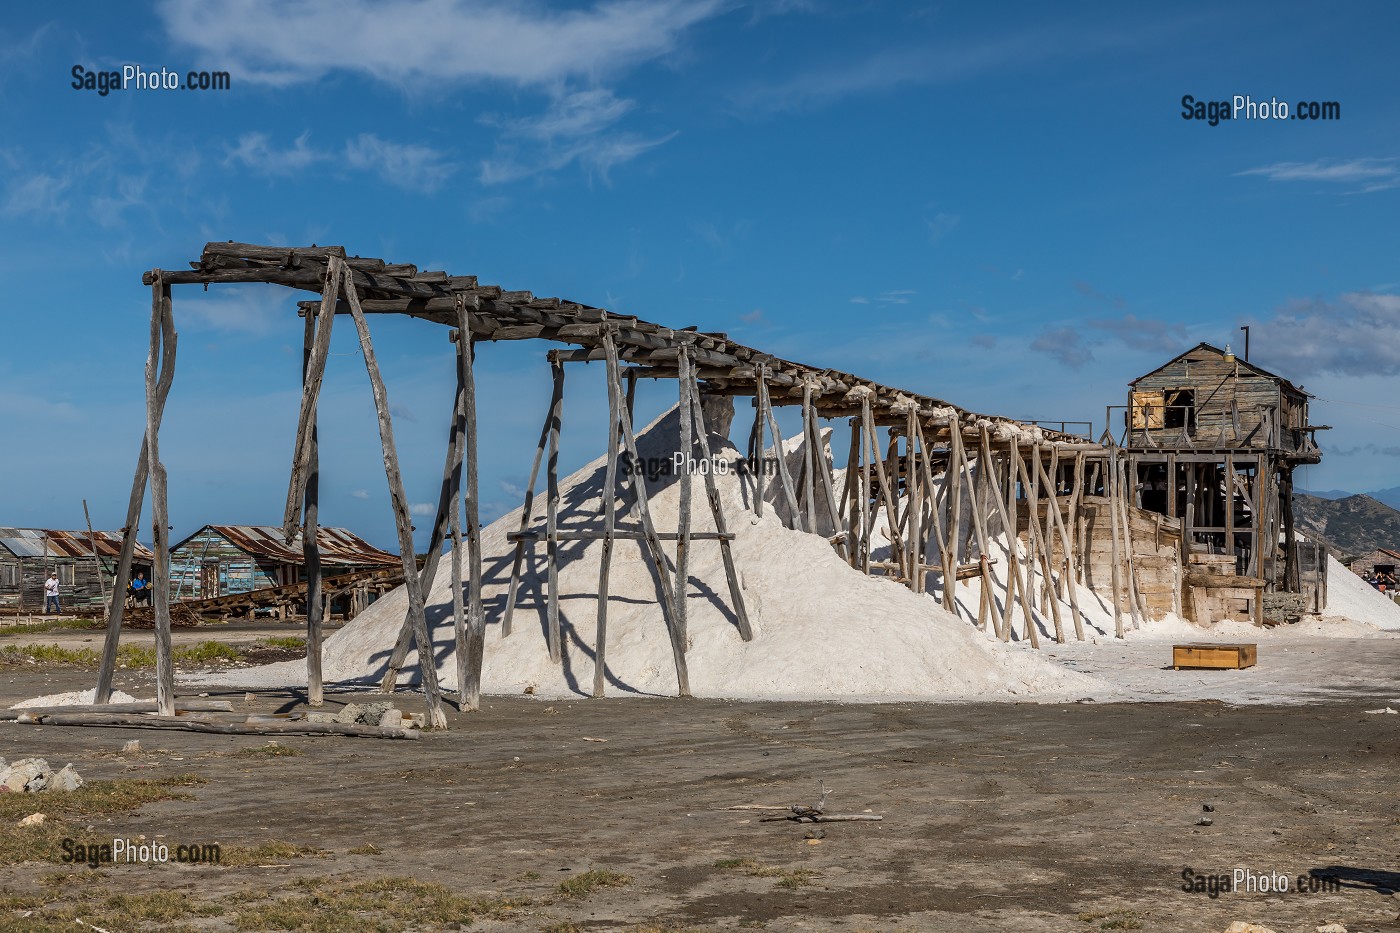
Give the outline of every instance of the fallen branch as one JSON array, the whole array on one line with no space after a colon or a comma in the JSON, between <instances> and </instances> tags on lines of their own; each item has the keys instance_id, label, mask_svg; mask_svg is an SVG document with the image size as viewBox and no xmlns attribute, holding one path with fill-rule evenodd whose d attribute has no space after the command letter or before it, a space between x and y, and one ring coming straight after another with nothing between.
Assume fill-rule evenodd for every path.
<instances>
[{"instance_id":1,"label":"fallen branch","mask_svg":"<svg viewBox=\"0 0 1400 933\"><path fill-rule=\"evenodd\" d=\"M835 814L813 813L794 813L787 815L767 817L762 818L760 822L784 821L817 823L861 821L882 821L883 816L872 814Z\"/></svg>"},{"instance_id":2,"label":"fallen branch","mask_svg":"<svg viewBox=\"0 0 1400 933\"><path fill-rule=\"evenodd\" d=\"M247 723L223 722L191 716L168 717L138 714L76 713L20 715L14 722L21 724L64 726L105 726L125 728L169 729L211 733L256 735L275 734L327 735L417 740L421 731L398 728L334 723L276 722Z\"/></svg>"}]
</instances>

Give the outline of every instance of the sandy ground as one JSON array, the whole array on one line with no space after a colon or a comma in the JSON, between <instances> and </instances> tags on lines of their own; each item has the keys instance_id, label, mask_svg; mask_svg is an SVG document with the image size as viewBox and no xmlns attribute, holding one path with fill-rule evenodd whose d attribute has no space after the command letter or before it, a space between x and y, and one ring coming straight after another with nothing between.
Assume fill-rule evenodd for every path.
<instances>
[{"instance_id":1,"label":"sandy ground","mask_svg":"<svg viewBox=\"0 0 1400 933\"><path fill-rule=\"evenodd\" d=\"M1138 703L854 704L612 699L589 702L490 697L480 714L452 717L452 731L414 742L284 737L304 755L266 760L229 759L228 752L264 743L261 738L0 724L0 755L70 761L90 780L194 772L209 778L194 800L155 803L103 825L100 832L251 846L274 840L324 848L329 857L289 860L280 868L112 867L101 883L121 891L176 889L207 899L304 877L416 875L470 894L510 894L535 900L514 921L479 921L480 930L701 930L966 931L1223 930L1232 920L1249 920L1288 933L1339 921L1349 930L1398 930L1400 717L1365 712L1399 702L1400 640L1301 639L1262 649L1256 672L1163 672L1164 645L1051 648L1061 663L1110 670L1152 686L1173 679L1204 695L1247 677L1262 696L1249 706L1209 701ZM1317 871L1341 878L1340 890L1323 892L1193 894L1181 890L1186 867L1198 873L1278 872L1294 880ZM718 809L739 804L811 802L820 780L833 790L831 810L884 815L883 822L810 826L760 822L761 813ZM90 671L0 668L0 702L90 685ZM550 897L558 882L593 867L625 872L632 884L573 901ZM1289 697L1284 687L1299 670L1351 669L1350 679ZM715 864L735 859L811 875L797 888ZM59 865L0 869L0 889L23 893ZM234 699L239 710L297 709L301 698L286 691ZM151 695L148 675L123 672L118 685L139 696ZM140 738L147 754L129 760L113 754L129 738ZM349 854L368 840L384 849L379 856ZM419 698L400 692L402 706L421 710Z\"/></svg>"}]
</instances>

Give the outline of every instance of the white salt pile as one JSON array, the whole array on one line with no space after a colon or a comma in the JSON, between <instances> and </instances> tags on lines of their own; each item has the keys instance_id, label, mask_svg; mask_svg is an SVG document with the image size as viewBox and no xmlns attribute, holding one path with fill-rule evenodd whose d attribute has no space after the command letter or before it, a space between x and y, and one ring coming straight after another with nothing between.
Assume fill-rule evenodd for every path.
<instances>
[{"instance_id":1,"label":"white salt pile","mask_svg":"<svg viewBox=\"0 0 1400 933\"><path fill-rule=\"evenodd\" d=\"M95 689L89 689L84 691L73 691L28 699L12 705L10 709L18 709L40 707L78 705L92 705L95 694ZM118 690L113 689L109 701L115 703L138 702L137 698Z\"/></svg>"},{"instance_id":2,"label":"white salt pile","mask_svg":"<svg viewBox=\"0 0 1400 933\"><path fill-rule=\"evenodd\" d=\"M1400 631L1400 606L1343 565L1334 558L1329 556L1328 563L1326 616L1333 616L1373 626L1386 631Z\"/></svg>"},{"instance_id":3,"label":"white salt pile","mask_svg":"<svg viewBox=\"0 0 1400 933\"><path fill-rule=\"evenodd\" d=\"M1099 679L1061 668L1021 645L996 643L928 598L850 568L821 537L786 529L769 508L760 520L751 513L751 480L732 474L716 476L754 637L746 644L736 629L717 541L697 541L692 545L689 572L689 679L695 696L755 699L839 698L845 700L1075 698L1102 691ZM559 588L564 649L562 665L550 662L545 642L545 570L542 544L528 557L511 636L502 638L500 626L514 549L506 534L519 528L518 509L484 530L482 539L487 620L483 686L486 693L560 697L587 694L591 688L601 542L569 541L560 546ZM606 668L609 695L675 695L677 682L653 572L640 542L622 541L615 546L611 571ZM400 588L381 599L325 642L324 674L327 682L377 683L405 616L407 594ZM601 457L561 483L560 527L601 529L600 503L605 463ZM455 686L448 562L445 558L427 601L442 685ZM259 687L304 685L306 669L301 661L204 676L200 681ZM675 532L679 513L679 482L665 474L647 485L657 531ZM675 410L647 427L638 439L640 457L669 462L678 430ZM694 531L715 531L701 479L696 476L692 510ZM713 454L732 463L740 454L726 439L711 434ZM618 527L637 528L637 514L628 493ZM403 682L417 682L416 651L404 669Z\"/></svg>"}]
</instances>

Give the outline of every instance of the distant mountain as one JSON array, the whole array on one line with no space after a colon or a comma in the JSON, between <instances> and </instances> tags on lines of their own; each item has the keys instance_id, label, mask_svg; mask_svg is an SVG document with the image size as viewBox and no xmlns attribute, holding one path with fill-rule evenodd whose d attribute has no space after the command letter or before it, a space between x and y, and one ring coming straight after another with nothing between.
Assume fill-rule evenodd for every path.
<instances>
[{"instance_id":1,"label":"distant mountain","mask_svg":"<svg viewBox=\"0 0 1400 933\"><path fill-rule=\"evenodd\" d=\"M1367 494L1371 497L1393 508L1400 509L1400 486L1396 486L1385 489L1374 491Z\"/></svg>"},{"instance_id":2,"label":"distant mountain","mask_svg":"<svg viewBox=\"0 0 1400 933\"><path fill-rule=\"evenodd\" d=\"M1294 490L1296 494L1303 494L1317 498L1329 500L1334 500L1346 498L1355 494L1344 490L1311 490L1298 488Z\"/></svg>"},{"instance_id":3,"label":"distant mountain","mask_svg":"<svg viewBox=\"0 0 1400 933\"><path fill-rule=\"evenodd\" d=\"M1303 534L1320 539L1341 554L1344 563L1379 547L1400 551L1400 511L1368 495L1353 495L1333 500L1310 494L1294 494L1295 523ZM1400 495L1400 488L1392 491Z\"/></svg>"}]
</instances>

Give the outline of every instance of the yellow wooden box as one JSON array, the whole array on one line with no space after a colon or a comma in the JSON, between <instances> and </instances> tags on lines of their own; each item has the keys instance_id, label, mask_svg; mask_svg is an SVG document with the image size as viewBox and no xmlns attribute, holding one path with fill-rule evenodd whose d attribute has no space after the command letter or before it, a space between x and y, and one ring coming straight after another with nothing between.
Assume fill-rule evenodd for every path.
<instances>
[{"instance_id":1,"label":"yellow wooden box","mask_svg":"<svg viewBox=\"0 0 1400 933\"><path fill-rule=\"evenodd\" d=\"M1257 662L1257 646L1253 643L1223 644L1198 644L1173 645L1172 670L1187 668L1224 669L1241 669L1254 666Z\"/></svg>"}]
</instances>

